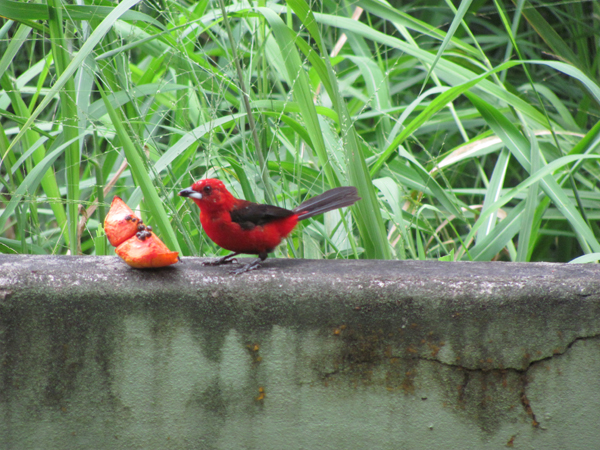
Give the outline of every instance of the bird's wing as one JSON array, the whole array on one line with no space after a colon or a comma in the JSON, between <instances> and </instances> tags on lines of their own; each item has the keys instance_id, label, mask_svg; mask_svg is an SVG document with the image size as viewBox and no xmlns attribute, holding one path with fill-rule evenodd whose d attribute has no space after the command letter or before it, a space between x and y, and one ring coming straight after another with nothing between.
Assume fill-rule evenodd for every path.
<instances>
[{"instance_id":1,"label":"bird's wing","mask_svg":"<svg viewBox=\"0 0 600 450\"><path fill-rule=\"evenodd\" d=\"M234 207L230 213L232 222L238 223L243 229L250 230L257 226L262 226L275 220L285 218L295 214L294 212L280 207L270 205L253 203L248 201L240 200Z\"/></svg>"}]
</instances>

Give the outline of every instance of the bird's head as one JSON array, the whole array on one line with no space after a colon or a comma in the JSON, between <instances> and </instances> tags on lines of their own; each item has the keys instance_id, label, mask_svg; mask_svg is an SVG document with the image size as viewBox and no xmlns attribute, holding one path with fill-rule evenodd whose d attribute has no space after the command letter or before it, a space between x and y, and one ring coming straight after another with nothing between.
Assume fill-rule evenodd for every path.
<instances>
[{"instance_id":1,"label":"bird's head","mask_svg":"<svg viewBox=\"0 0 600 450\"><path fill-rule=\"evenodd\" d=\"M183 190L179 192L179 196L191 198L201 209L220 209L218 208L230 209L235 201L235 199L229 192L221 181L217 179L204 179L194 183L191 187Z\"/></svg>"}]
</instances>

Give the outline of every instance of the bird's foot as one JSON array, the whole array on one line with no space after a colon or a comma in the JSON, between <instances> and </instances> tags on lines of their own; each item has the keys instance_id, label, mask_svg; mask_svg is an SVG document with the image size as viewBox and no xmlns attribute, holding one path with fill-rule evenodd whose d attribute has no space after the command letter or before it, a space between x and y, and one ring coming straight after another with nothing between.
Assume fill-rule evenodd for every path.
<instances>
[{"instance_id":1,"label":"bird's foot","mask_svg":"<svg viewBox=\"0 0 600 450\"><path fill-rule=\"evenodd\" d=\"M205 262L202 263L203 266L216 266L233 263L238 263L237 259L233 257L234 255L235 254L231 254L219 259L215 261L211 261Z\"/></svg>"},{"instance_id":2,"label":"bird's foot","mask_svg":"<svg viewBox=\"0 0 600 450\"><path fill-rule=\"evenodd\" d=\"M202 265L205 266L216 266L233 263L237 263L237 259L235 258L234 258L227 260L223 261L219 260L213 261L203 262Z\"/></svg>"},{"instance_id":3,"label":"bird's foot","mask_svg":"<svg viewBox=\"0 0 600 450\"><path fill-rule=\"evenodd\" d=\"M263 260L259 259L251 263L247 264L246 264L241 267L237 269L231 270L230 273L233 274L237 275L261 268L261 261Z\"/></svg>"}]
</instances>

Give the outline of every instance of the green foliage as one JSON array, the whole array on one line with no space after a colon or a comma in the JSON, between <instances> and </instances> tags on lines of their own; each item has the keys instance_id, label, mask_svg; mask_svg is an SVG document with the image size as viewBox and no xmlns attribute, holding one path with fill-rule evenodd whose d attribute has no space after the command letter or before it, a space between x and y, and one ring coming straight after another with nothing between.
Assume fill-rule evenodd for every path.
<instances>
[{"instance_id":1,"label":"green foliage","mask_svg":"<svg viewBox=\"0 0 600 450\"><path fill-rule=\"evenodd\" d=\"M370 0L347 4L290 0L284 3L168 0L161 2L90 0L71 5L52 0L37 4L0 0L0 247L0 252L47 254L111 254L101 225L113 195L119 195L152 226L169 247L186 255L226 254L203 236L196 207L176 193L202 177L220 177L236 196L291 208L307 197L340 185L356 185L363 200L350 209L305 222L277 252L279 256L311 258L369 258L596 262L600 253L600 193L595 185L600 178L600 56L599 2L551 3L481 1L392 3Z\"/></svg>"}]
</instances>

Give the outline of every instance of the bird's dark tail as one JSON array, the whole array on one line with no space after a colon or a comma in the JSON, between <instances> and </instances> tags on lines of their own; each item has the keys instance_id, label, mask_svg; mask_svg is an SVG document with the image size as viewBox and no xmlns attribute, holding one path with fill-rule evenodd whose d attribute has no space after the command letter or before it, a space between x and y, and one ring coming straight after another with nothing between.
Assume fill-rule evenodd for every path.
<instances>
[{"instance_id":1,"label":"bird's dark tail","mask_svg":"<svg viewBox=\"0 0 600 450\"><path fill-rule=\"evenodd\" d=\"M317 196L311 198L305 201L293 210L298 216L298 220L303 220L329 211L348 206L350 206L362 198L358 196L356 187L339 187L327 191Z\"/></svg>"}]
</instances>

